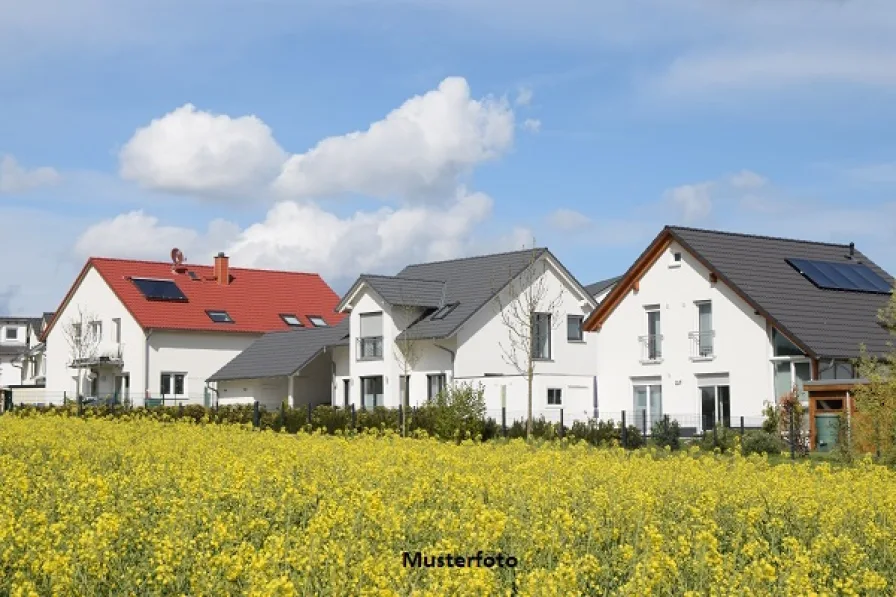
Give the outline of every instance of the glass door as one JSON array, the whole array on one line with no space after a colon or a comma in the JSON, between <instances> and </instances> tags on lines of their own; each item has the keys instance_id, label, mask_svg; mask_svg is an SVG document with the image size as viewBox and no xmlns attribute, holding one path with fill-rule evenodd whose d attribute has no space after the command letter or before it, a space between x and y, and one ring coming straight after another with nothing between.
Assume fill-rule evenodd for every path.
<instances>
[{"instance_id":1,"label":"glass door","mask_svg":"<svg viewBox=\"0 0 896 597\"><path fill-rule=\"evenodd\" d=\"M730 386L726 385L720 385L716 386L706 386L700 387L701 409L701 422L704 430L711 430L718 424L724 427L730 427L731 412L730 405Z\"/></svg>"}]
</instances>

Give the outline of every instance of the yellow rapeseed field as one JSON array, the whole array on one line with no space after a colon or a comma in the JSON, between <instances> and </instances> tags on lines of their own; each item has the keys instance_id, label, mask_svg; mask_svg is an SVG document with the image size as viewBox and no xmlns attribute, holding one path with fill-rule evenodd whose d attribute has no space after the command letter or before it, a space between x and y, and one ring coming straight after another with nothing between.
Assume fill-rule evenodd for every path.
<instances>
[{"instance_id":1,"label":"yellow rapeseed field","mask_svg":"<svg viewBox=\"0 0 896 597\"><path fill-rule=\"evenodd\" d=\"M367 436L351 438L257 432L243 427L41 416L29 418L0 417L0 595L489 595L896 595L896 474L866 462L845 469L806 464L772 466L760 458L655 454L560 443L535 447L522 442L452 445L431 440ZM419 552L427 558L444 554L515 557L516 567L410 567L402 554Z\"/></svg>"}]
</instances>

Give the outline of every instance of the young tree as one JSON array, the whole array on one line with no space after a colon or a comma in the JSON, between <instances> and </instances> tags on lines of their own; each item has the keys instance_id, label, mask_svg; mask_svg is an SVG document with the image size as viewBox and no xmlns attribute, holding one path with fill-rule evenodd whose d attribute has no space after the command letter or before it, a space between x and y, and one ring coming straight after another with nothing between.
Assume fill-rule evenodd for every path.
<instances>
[{"instance_id":1,"label":"young tree","mask_svg":"<svg viewBox=\"0 0 896 597\"><path fill-rule=\"evenodd\" d=\"M401 336L403 332L420 318L422 308L405 305L395 305L392 309L392 317L399 331L394 340L392 345L394 357L399 365L403 378L407 380L419 361L421 354L420 340L407 335ZM409 393L406 388L402 409L409 406ZM401 435L406 435L407 412L404 418L404 427Z\"/></svg>"},{"instance_id":2,"label":"young tree","mask_svg":"<svg viewBox=\"0 0 896 597\"><path fill-rule=\"evenodd\" d=\"M553 293L547 277L547 262L541 258L542 251L534 247L534 240L533 247L529 253L529 260L524 270L516 277L510 272L510 279L502 291L498 292L496 300L499 314L507 333L507 339L499 344L504 362L516 369L527 381L527 407L526 438L531 438L533 415L533 380L537 364L541 358L549 358L549 354L544 354L544 346L550 346L550 333L560 325L562 292Z\"/></svg>"},{"instance_id":3,"label":"young tree","mask_svg":"<svg viewBox=\"0 0 896 597\"><path fill-rule=\"evenodd\" d=\"M97 356L100 340L96 327L92 324L97 321L97 317L79 306L76 313L63 325L63 334L69 346L72 365L76 367L78 372L77 389L77 395L81 395L83 380L83 361Z\"/></svg>"},{"instance_id":4,"label":"young tree","mask_svg":"<svg viewBox=\"0 0 896 597\"><path fill-rule=\"evenodd\" d=\"M854 420L854 434L860 447L874 449L879 457L881 453L894 458L896 445L896 347L893 342L888 342L888 352L881 356L868 354L863 346L861 355L857 362L858 376L867 380L867 384L856 387L854 393L857 415ZM878 316L880 323L896 338L896 290L887 305L881 309Z\"/></svg>"}]
</instances>

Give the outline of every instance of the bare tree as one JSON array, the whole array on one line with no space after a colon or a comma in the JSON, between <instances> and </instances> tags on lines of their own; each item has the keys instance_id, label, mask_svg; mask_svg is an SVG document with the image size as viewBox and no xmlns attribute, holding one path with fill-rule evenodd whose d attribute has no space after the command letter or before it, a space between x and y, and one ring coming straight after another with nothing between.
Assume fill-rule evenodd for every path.
<instances>
[{"instance_id":1,"label":"bare tree","mask_svg":"<svg viewBox=\"0 0 896 597\"><path fill-rule=\"evenodd\" d=\"M77 395L81 394L83 381L84 361L96 357L101 338L97 326L93 325L98 319L95 315L86 311L79 306L76 313L63 325L63 333L70 349L71 364L78 369Z\"/></svg>"},{"instance_id":2,"label":"bare tree","mask_svg":"<svg viewBox=\"0 0 896 597\"><path fill-rule=\"evenodd\" d=\"M540 259L542 252L534 247L534 241L529 256L529 261L522 273L510 279L503 291L497 293L496 301L502 322L508 333L507 340L500 343L503 360L525 377L527 384L527 412L526 433L527 439L531 436L533 415L533 382L536 366L540 359L549 357L543 350L545 345L550 346L551 331L560 326L562 293L552 294L546 275L547 265L545 260Z\"/></svg>"},{"instance_id":3,"label":"bare tree","mask_svg":"<svg viewBox=\"0 0 896 597\"><path fill-rule=\"evenodd\" d=\"M392 317L399 331L394 340L392 345L394 357L398 363L404 379L408 379L415 368L421 357L420 339L402 333L419 320L423 310L418 307L407 305L394 305L392 309ZM403 408L409 405L409 383L406 387ZM402 431L402 435L406 435L406 424ZM408 420L405 415L404 420Z\"/></svg>"}]
</instances>

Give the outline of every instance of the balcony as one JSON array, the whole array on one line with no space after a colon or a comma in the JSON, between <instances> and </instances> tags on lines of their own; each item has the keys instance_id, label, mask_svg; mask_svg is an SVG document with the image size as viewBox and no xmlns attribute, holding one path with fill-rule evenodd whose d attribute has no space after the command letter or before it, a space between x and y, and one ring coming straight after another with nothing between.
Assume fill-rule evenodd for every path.
<instances>
[{"instance_id":1,"label":"balcony","mask_svg":"<svg viewBox=\"0 0 896 597\"><path fill-rule=\"evenodd\" d=\"M362 337L357 339L357 360L361 361L370 360L383 360L383 336L376 336L374 337Z\"/></svg>"},{"instance_id":2,"label":"balcony","mask_svg":"<svg viewBox=\"0 0 896 597\"><path fill-rule=\"evenodd\" d=\"M689 333L690 347L690 359L693 361L700 361L711 360L715 358L714 347L714 338L715 334L714 330L705 330L703 331L695 331Z\"/></svg>"},{"instance_id":3,"label":"balcony","mask_svg":"<svg viewBox=\"0 0 896 597\"><path fill-rule=\"evenodd\" d=\"M96 349L91 351L91 354L85 354L78 358L73 358L70 367L73 368L89 368L101 366L106 366L119 367L123 366L123 361L124 343L101 343Z\"/></svg>"},{"instance_id":4,"label":"balcony","mask_svg":"<svg viewBox=\"0 0 896 597\"><path fill-rule=\"evenodd\" d=\"M641 346L641 363L646 364L661 363L663 359L662 356L662 344L663 336L660 334L651 334L639 337L639 342Z\"/></svg>"}]
</instances>

